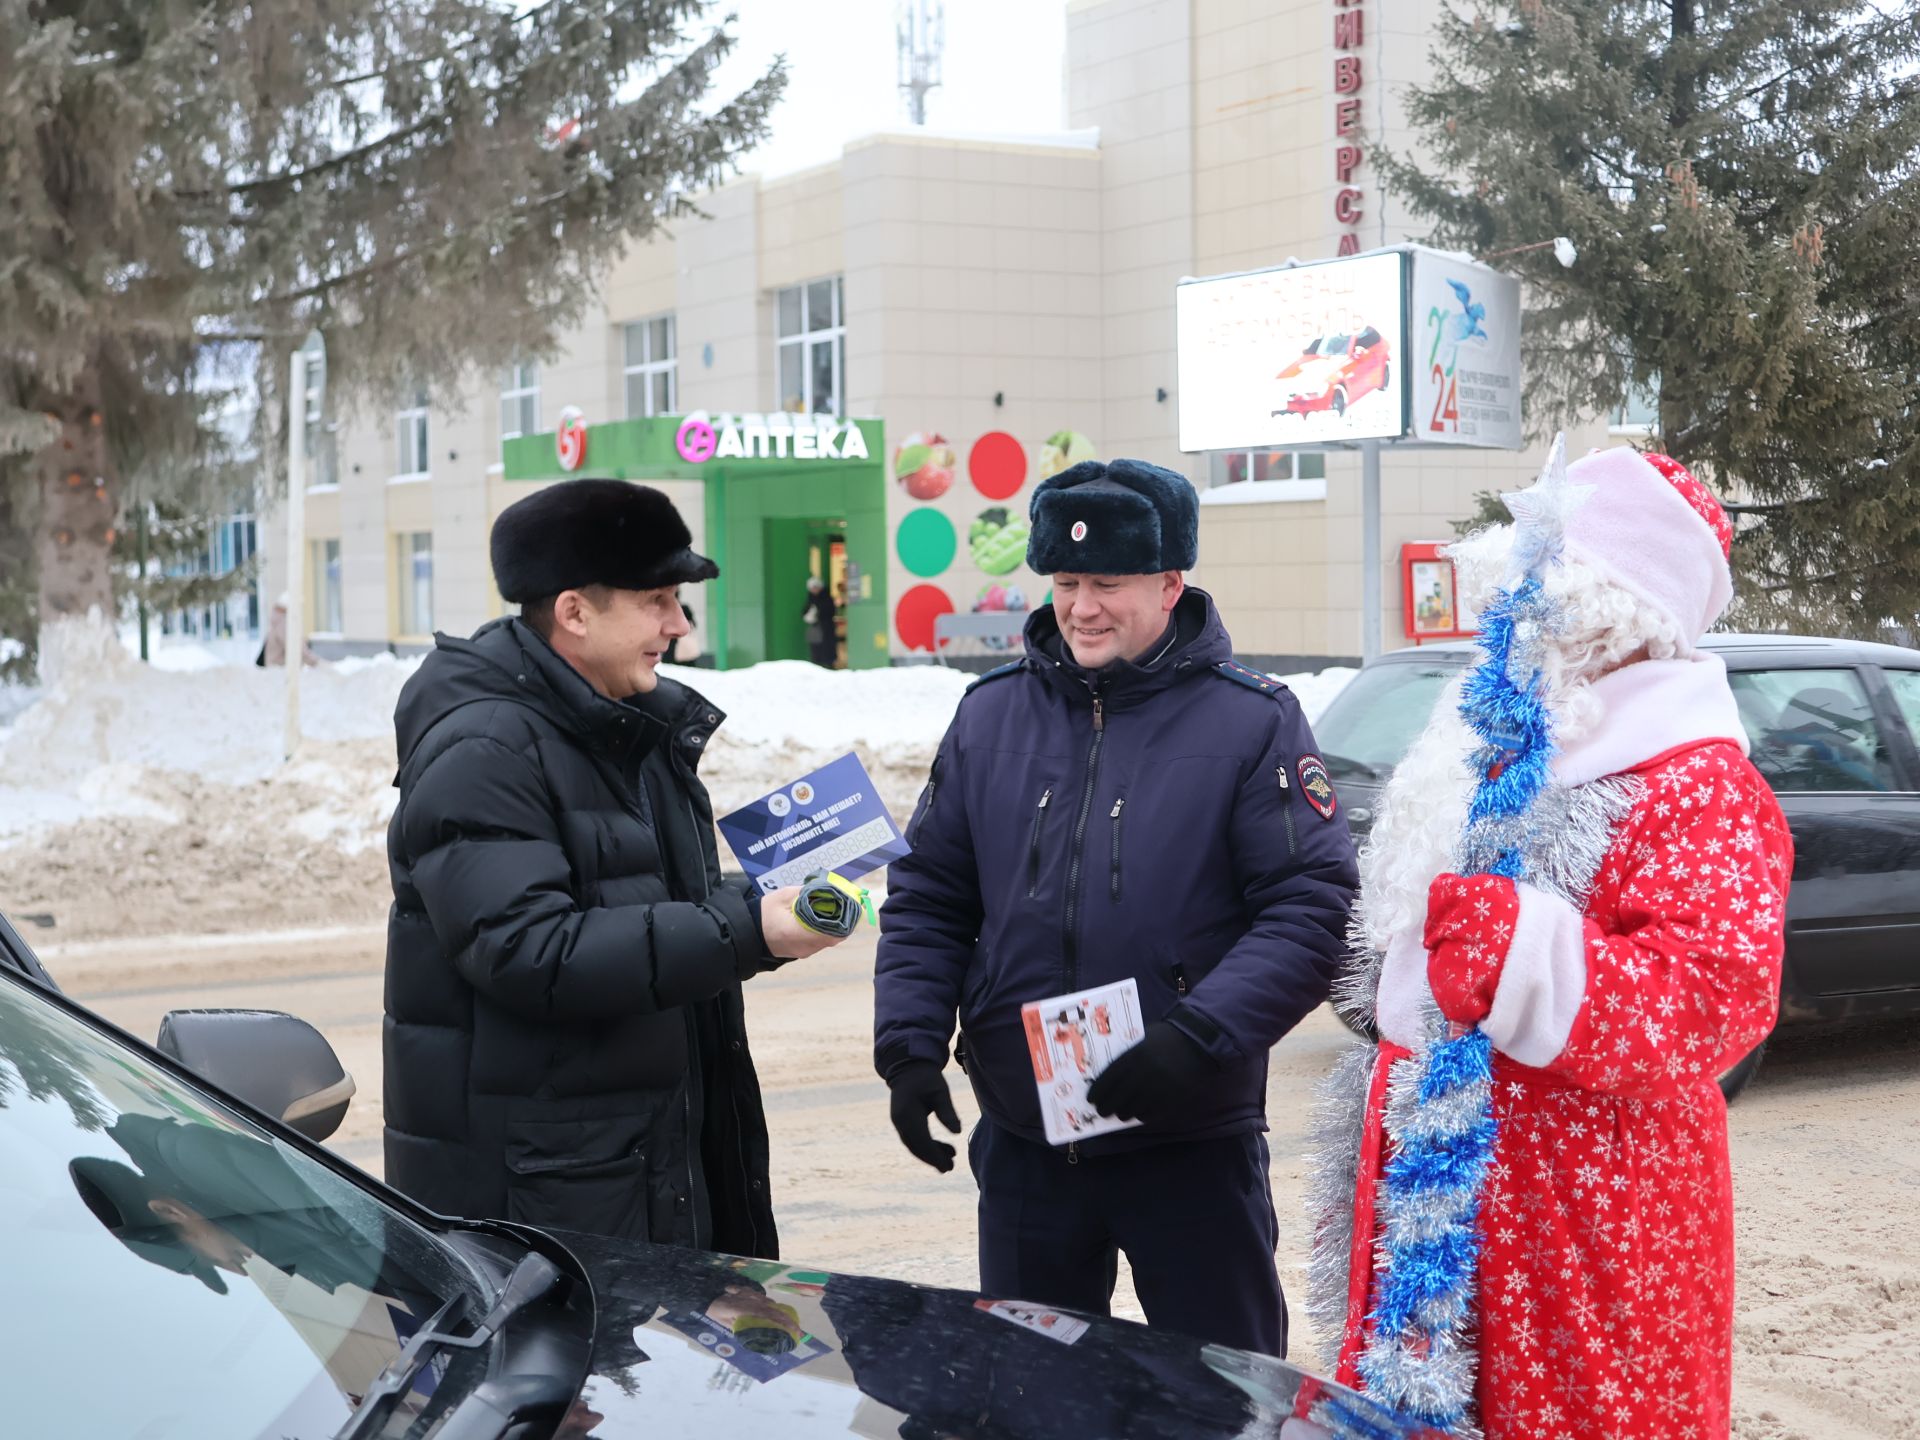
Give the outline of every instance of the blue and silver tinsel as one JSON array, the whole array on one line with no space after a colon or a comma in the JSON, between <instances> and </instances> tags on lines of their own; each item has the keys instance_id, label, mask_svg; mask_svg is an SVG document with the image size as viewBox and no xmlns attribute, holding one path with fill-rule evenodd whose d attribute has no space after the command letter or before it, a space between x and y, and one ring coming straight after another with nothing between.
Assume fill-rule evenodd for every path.
<instances>
[{"instance_id":1,"label":"blue and silver tinsel","mask_svg":"<svg viewBox=\"0 0 1920 1440\"><path fill-rule=\"evenodd\" d=\"M1380 1196L1380 1277L1368 1341L1358 1366L1368 1394L1447 1435L1472 1435L1477 1355L1471 1325L1481 1239L1478 1223L1484 1182L1494 1147L1490 1040L1478 1029L1455 1035L1441 1027L1419 1054L1395 1064L1389 1078L1385 1130L1393 1145ZM1555 620L1542 578L1560 554L1566 516L1586 491L1567 482L1563 436L1556 440L1537 485L1506 500L1517 522L1508 582L1482 617L1479 644L1485 655L1462 689L1461 714L1481 743L1472 761L1478 778L1456 859L1458 873L1531 878L1542 826L1553 827L1552 804L1543 805L1554 748L1553 723L1543 695L1542 652Z\"/></svg>"}]
</instances>

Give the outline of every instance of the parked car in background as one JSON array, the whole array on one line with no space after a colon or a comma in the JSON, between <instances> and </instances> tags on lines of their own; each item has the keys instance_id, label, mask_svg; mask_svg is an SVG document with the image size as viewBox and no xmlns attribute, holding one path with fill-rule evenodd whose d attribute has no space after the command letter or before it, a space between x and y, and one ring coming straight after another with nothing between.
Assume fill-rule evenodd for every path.
<instances>
[{"instance_id":1,"label":"parked car in background","mask_svg":"<svg viewBox=\"0 0 1920 1440\"><path fill-rule=\"evenodd\" d=\"M1920 1013L1920 685L1920 652L1881 644L1792 636L1710 635L1702 646L1723 658L1756 767L1771 785L1791 826L1796 852L1788 910L1780 1023L1837 1022ZM1315 722L1314 732L1357 839L1368 832L1385 783L1450 685L1480 654L1470 642L1450 642L1391 652L1366 665ZM1765 1043L1721 1078L1729 1096L1747 1081L1758 1064Z\"/></svg>"},{"instance_id":2,"label":"parked car in background","mask_svg":"<svg viewBox=\"0 0 1920 1440\"><path fill-rule=\"evenodd\" d=\"M1314 339L1299 356L1277 374L1278 401L1271 414L1303 414L1331 410L1338 415L1367 394L1386 388L1390 372L1390 346L1381 333L1370 325L1356 332L1329 335Z\"/></svg>"},{"instance_id":3,"label":"parked car in background","mask_svg":"<svg viewBox=\"0 0 1920 1440\"><path fill-rule=\"evenodd\" d=\"M63 995L0 915L0 1266L7 1279L0 1399L6 1435L260 1440L545 1440L550 1437L842 1440L846 1437L1234 1437L1275 1434L1293 1411L1336 1397L1370 1437L1420 1434L1367 1401L1285 1363L1119 1320L1083 1317L998 1297L508 1223L433 1216L319 1146L343 1116L353 1087L324 1038L296 1018L269 1011L173 1011L150 1048Z\"/></svg>"}]
</instances>

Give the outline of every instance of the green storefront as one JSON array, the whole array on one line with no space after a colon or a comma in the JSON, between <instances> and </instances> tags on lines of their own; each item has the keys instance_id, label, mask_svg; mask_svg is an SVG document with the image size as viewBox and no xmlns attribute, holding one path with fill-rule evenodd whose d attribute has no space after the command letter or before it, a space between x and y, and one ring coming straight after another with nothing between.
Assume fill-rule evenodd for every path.
<instances>
[{"instance_id":1,"label":"green storefront","mask_svg":"<svg viewBox=\"0 0 1920 1440\"><path fill-rule=\"evenodd\" d=\"M705 545L722 572L709 586L702 648L720 669L809 656L802 613L808 575L820 576L843 602L844 662L851 669L889 665L887 574L888 516L883 423L788 415L693 415L633 419L588 426L568 411L558 431L508 440L503 447L504 480L525 483L594 476L645 482L693 482L701 486ZM683 486L673 486L678 502L688 503Z\"/></svg>"}]
</instances>

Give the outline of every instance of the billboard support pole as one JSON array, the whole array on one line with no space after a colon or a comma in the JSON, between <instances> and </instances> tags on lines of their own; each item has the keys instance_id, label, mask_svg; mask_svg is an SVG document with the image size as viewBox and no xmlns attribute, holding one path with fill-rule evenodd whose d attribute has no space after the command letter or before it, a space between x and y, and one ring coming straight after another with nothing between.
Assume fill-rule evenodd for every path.
<instances>
[{"instance_id":1,"label":"billboard support pole","mask_svg":"<svg viewBox=\"0 0 1920 1440\"><path fill-rule=\"evenodd\" d=\"M1380 654L1383 622L1381 574L1381 539L1382 523L1380 465L1381 443L1375 439L1361 443L1363 461L1361 546L1362 550L1361 595L1362 623L1361 654L1363 663L1373 660Z\"/></svg>"}]
</instances>

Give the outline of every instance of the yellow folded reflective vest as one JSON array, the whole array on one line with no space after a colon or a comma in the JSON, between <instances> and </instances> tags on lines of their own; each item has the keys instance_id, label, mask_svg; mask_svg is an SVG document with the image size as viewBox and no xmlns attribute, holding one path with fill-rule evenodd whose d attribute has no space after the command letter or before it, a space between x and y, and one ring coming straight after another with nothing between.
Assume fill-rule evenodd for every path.
<instances>
[{"instance_id":1,"label":"yellow folded reflective vest","mask_svg":"<svg viewBox=\"0 0 1920 1440\"><path fill-rule=\"evenodd\" d=\"M793 913L802 924L815 932L844 939L856 928L863 912L871 923L877 923L869 892L834 872L815 872L801 881L798 895L793 904Z\"/></svg>"}]
</instances>

